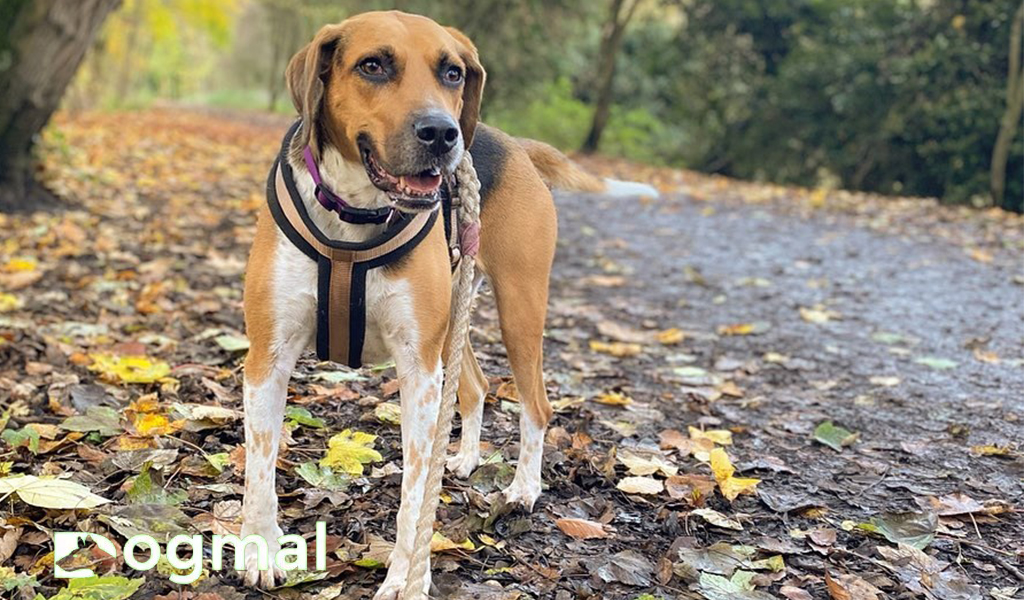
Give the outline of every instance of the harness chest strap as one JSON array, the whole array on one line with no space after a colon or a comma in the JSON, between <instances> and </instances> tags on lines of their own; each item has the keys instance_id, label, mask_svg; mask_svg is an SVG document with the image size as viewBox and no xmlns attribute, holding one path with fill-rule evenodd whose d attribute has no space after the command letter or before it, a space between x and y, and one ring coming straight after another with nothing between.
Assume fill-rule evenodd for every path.
<instances>
[{"instance_id":1,"label":"harness chest strap","mask_svg":"<svg viewBox=\"0 0 1024 600\"><path fill-rule=\"evenodd\" d=\"M329 360L357 368L362 366L361 357L366 325L365 278L367 271L396 261L413 249L429 233L437 218L437 211L417 214L411 217L404 216L389 226L383 234L361 245L328 240L315 228L298 196L287 160L283 153L271 173L272 183L268 182L268 199L275 221L293 244L318 263L317 318L317 355L322 360Z\"/></svg>"}]
</instances>

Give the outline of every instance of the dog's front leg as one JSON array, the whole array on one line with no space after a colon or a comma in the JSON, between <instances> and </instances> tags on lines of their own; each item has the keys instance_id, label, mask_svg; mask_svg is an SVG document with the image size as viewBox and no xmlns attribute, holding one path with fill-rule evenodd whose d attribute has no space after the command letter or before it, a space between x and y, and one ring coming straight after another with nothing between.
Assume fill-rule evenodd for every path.
<instances>
[{"instance_id":1,"label":"dog's front leg","mask_svg":"<svg viewBox=\"0 0 1024 600\"><path fill-rule=\"evenodd\" d=\"M251 335L251 347L246 360L244 391L246 454L245 481L241 536L255 535L264 538L267 548L267 569L260 569L258 549L254 544L245 545L246 565L244 580L247 585L269 588L284 579L284 573L273 565L275 555L279 549L278 539L283 533L277 522L278 500L275 484L277 459L289 378L298 358L310 341L310 327L300 318L276 323L274 336Z\"/></svg>"},{"instance_id":2,"label":"dog's front leg","mask_svg":"<svg viewBox=\"0 0 1024 600\"><path fill-rule=\"evenodd\" d=\"M441 396L443 372L439 356L432 367L420 364L418 355L414 357L395 357L399 377L402 415L403 473L400 506L398 514L396 542L391 557L386 580L375 596L375 600L392 600L400 598L406 584L416 533L416 526L425 497L425 486L432 458L432 448ZM425 593L429 591L430 573L428 568L423 586Z\"/></svg>"}]
</instances>

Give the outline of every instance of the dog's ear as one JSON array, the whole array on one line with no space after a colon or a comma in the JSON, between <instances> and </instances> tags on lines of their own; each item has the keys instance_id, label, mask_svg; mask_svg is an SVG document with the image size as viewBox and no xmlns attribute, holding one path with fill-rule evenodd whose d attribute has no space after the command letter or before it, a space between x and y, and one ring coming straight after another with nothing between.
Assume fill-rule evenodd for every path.
<instances>
[{"instance_id":1,"label":"dog's ear","mask_svg":"<svg viewBox=\"0 0 1024 600\"><path fill-rule=\"evenodd\" d=\"M470 39L460 31L451 27L444 28L462 45L460 56L466 65L465 81L463 92L463 104L459 120L466 150L470 147L475 129L480 119L480 111L486 73L480 62L477 49Z\"/></svg>"},{"instance_id":2,"label":"dog's ear","mask_svg":"<svg viewBox=\"0 0 1024 600\"><path fill-rule=\"evenodd\" d=\"M295 107L302 119L302 125L293 142L293 148L300 152L307 145L311 147L315 156L320 157L320 121L326 78L330 73L334 58L340 47L342 38L342 27L338 25L327 25L320 30L311 42L298 51L290 61L286 70L286 80Z\"/></svg>"}]
</instances>

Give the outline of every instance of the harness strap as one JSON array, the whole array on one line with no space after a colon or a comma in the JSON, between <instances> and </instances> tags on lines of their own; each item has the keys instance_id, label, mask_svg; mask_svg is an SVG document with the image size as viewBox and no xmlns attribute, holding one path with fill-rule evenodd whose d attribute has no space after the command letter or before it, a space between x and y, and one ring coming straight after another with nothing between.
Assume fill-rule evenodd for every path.
<instances>
[{"instance_id":1,"label":"harness strap","mask_svg":"<svg viewBox=\"0 0 1024 600\"><path fill-rule=\"evenodd\" d=\"M294 181L294 175L286 157L288 144L294 131L294 126L285 139L282 152L271 171L267 187L268 204L275 222L288 239L318 265L316 355L322 360L329 360L357 368L361 367L366 320L365 283L367 271L398 261L420 243L431 230L438 217L438 211L404 215L391 222L382 234L362 243L342 242L326 238L309 216Z\"/></svg>"}]
</instances>

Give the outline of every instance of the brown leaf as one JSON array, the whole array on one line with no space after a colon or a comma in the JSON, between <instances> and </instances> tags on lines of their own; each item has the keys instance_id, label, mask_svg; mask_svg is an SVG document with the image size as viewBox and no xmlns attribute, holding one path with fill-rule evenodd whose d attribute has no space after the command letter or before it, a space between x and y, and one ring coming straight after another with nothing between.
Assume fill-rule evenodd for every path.
<instances>
[{"instance_id":1,"label":"brown leaf","mask_svg":"<svg viewBox=\"0 0 1024 600\"><path fill-rule=\"evenodd\" d=\"M0 566L2 566L13 554L17 547L22 535L23 530L20 526L6 531L0 539Z\"/></svg>"},{"instance_id":2,"label":"brown leaf","mask_svg":"<svg viewBox=\"0 0 1024 600\"><path fill-rule=\"evenodd\" d=\"M571 537L582 540L591 539L602 539L610 536L609 532L605 530L605 525L597 522L576 518L561 518L556 520L556 524L562 532Z\"/></svg>"},{"instance_id":3,"label":"brown leaf","mask_svg":"<svg viewBox=\"0 0 1024 600\"><path fill-rule=\"evenodd\" d=\"M828 590L833 600L878 600L882 592L874 586L858 576L850 574L839 575L838 580L832 578L827 570L825 578Z\"/></svg>"}]
</instances>

